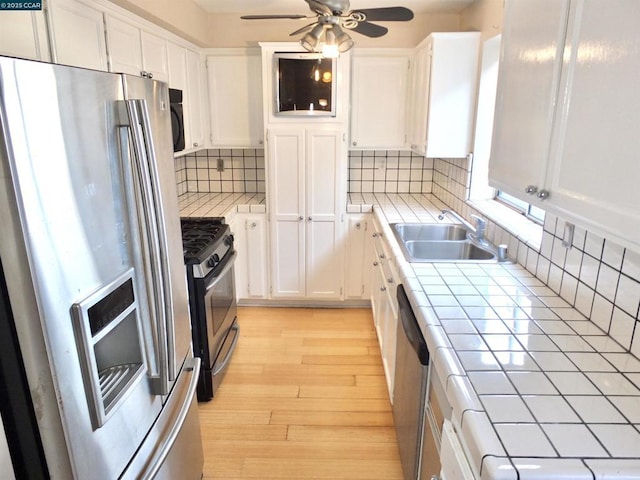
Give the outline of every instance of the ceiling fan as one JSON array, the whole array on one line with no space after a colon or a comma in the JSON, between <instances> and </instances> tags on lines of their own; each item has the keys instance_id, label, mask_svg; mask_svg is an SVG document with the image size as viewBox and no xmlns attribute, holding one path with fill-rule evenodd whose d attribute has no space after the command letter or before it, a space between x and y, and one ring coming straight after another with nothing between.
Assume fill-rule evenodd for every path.
<instances>
[{"instance_id":1,"label":"ceiling fan","mask_svg":"<svg viewBox=\"0 0 640 480\"><path fill-rule=\"evenodd\" d=\"M247 15L241 16L242 19L251 20L278 19L315 19L317 20L291 33L290 37L305 33L300 42L307 51L314 52L321 50L324 56L336 56L340 53L348 51L355 43L344 29L351 30L369 37L376 38L384 35L389 31L386 27L370 22L374 21L408 21L414 18L413 12L409 9L404 7L390 7L350 10L350 0L304 0L317 17L298 14Z\"/></svg>"}]
</instances>

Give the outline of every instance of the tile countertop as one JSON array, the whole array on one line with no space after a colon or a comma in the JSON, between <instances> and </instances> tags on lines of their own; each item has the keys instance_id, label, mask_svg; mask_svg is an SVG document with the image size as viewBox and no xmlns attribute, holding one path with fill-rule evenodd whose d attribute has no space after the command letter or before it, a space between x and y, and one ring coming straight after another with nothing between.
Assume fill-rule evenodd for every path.
<instances>
[{"instance_id":1,"label":"tile countertop","mask_svg":"<svg viewBox=\"0 0 640 480\"><path fill-rule=\"evenodd\" d=\"M390 243L405 287L429 348L434 368L443 385L452 408L452 423L457 431L473 470L483 479L640 479L640 362L586 318L521 266L516 264L460 263L406 263L388 224L396 222L435 222L443 204L433 196L422 194L355 194L350 197L350 211L373 211Z\"/></svg>"},{"instance_id":2,"label":"tile countertop","mask_svg":"<svg viewBox=\"0 0 640 480\"><path fill-rule=\"evenodd\" d=\"M179 207L181 217L224 217L228 223L235 213L265 213L266 210L265 193L186 193L178 197Z\"/></svg>"}]
</instances>

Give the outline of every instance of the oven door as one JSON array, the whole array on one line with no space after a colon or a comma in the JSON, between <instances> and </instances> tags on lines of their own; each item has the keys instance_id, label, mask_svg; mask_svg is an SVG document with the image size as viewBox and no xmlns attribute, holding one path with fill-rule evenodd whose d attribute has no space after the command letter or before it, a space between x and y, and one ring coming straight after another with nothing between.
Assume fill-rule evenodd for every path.
<instances>
[{"instance_id":1,"label":"oven door","mask_svg":"<svg viewBox=\"0 0 640 480\"><path fill-rule=\"evenodd\" d=\"M224 373L224 368L230 359L238 337L238 327L235 321L237 312L234 271L234 264L238 253L234 251L228 260L224 261L205 278L199 280L198 297L204 301L204 319L198 319L206 325L206 337L203 347L204 351L203 360L202 376L198 391L198 398L202 401L212 398L217 383ZM220 377L214 380L214 376Z\"/></svg>"}]
</instances>

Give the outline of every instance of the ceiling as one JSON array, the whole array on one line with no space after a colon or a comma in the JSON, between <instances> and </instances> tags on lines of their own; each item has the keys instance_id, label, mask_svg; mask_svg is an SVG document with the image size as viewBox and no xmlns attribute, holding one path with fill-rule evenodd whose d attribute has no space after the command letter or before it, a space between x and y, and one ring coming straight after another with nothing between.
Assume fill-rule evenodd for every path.
<instances>
[{"instance_id":1,"label":"ceiling","mask_svg":"<svg viewBox=\"0 0 640 480\"><path fill-rule=\"evenodd\" d=\"M194 0L198 5L209 13L266 14L302 14L311 13L305 0ZM399 6L407 7L416 13L458 13L476 0L351 0L351 9Z\"/></svg>"}]
</instances>

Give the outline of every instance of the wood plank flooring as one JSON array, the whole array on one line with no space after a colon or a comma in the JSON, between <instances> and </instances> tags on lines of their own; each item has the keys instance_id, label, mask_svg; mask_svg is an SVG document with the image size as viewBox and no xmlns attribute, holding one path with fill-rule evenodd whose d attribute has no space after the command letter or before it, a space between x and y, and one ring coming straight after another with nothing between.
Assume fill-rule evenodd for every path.
<instances>
[{"instance_id":1,"label":"wood plank flooring","mask_svg":"<svg viewBox=\"0 0 640 480\"><path fill-rule=\"evenodd\" d=\"M238 311L241 338L221 387L212 401L199 405L205 459L204 480L229 480L246 479L283 480L287 479L402 480L402 472L381 360L370 309L318 309L241 307Z\"/></svg>"}]
</instances>

